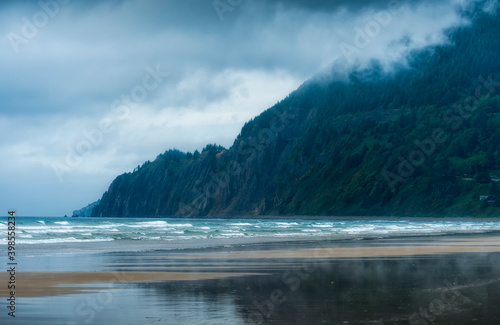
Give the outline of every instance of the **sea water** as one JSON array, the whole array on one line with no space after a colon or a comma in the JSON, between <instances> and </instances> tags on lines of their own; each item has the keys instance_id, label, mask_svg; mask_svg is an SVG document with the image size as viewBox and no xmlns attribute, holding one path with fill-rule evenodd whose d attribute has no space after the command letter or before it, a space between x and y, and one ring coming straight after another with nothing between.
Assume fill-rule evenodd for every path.
<instances>
[{"instance_id":1,"label":"sea water","mask_svg":"<svg viewBox=\"0 0 500 325\"><path fill-rule=\"evenodd\" d=\"M395 218L386 220L369 218L357 219L320 220L304 219L168 219L118 218L67 218L45 217L16 217L16 244L21 245L25 250L32 251L45 247L54 247L58 249L66 247L93 247L96 251L124 246L131 243L138 248L146 248L149 244L160 245L163 249L190 247L214 244L298 240L313 240L318 239L339 240L401 237L402 236L422 236L456 234L474 234L500 231L500 222L492 220L483 220L479 221L459 219L438 220L402 219ZM0 234L7 232L7 218L0 218ZM7 245L7 236L0 236L0 245Z\"/></svg>"}]
</instances>

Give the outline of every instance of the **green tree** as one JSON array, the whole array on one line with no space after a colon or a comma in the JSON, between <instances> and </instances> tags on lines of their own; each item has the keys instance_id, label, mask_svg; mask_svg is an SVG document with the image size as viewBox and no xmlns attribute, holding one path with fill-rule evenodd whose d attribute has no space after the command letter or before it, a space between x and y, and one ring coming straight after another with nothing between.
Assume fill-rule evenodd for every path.
<instances>
[{"instance_id":1,"label":"green tree","mask_svg":"<svg viewBox=\"0 0 500 325\"><path fill-rule=\"evenodd\" d=\"M488 172L483 171L478 173L477 172L475 179L476 182L482 184L486 184L491 183L491 178Z\"/></svg>"}]
</instances>

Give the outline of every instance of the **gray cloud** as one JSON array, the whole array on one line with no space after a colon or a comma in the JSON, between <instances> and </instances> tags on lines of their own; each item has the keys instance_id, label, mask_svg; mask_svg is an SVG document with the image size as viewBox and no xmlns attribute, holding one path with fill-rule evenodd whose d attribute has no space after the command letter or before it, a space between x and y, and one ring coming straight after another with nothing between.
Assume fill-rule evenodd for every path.
<instances>
[{"instance_id":1,"label":"gray cloud","mask_svg":"<svg viewBox=\"0 0 500 325\"><path fill-rule=\"evenodd\" d=\"M212 141L229 146L244 122L285 96L302 82L335 63L342 68L367 62L375 57L386 65L404 61L404 54L413 49L444 42L443 30L463 23L456 9L463 1L401 1L397 13L393 12L389 23L350 57L345 57L341 44L354 45L359 28L364 30L376 14L394 7L389 0L351 1L289 0L246 0L220 15L210 0L74 1L51 8L53 14L40 24L44 11L37 1L0 1L0 102L0 125L5 134L0 141L0 149L11 158L0 172L3 181L14 185L0 187L2 197L26 208L28 214L64 214L87 203L93 194L96 200L113 178L171 147L193 151ZM64 163L69 151L85 140L84 130L95 130L103 118L112 118L114 131L106 135L78 165L70 170L61 185L50 166L54 162ZM121 98L141 89L148 70L157 66L169 74L152 90L148 90L143 100L126 102ZM130 115L121 121L112 104L117 102L130 106ZM13 35L21 37L24 41L12 47ZM25 21L37 25L32 31ZM56 0L44 0L44 4L54 4Z\"/></svg>"},{"instance_id":2,"label":"gray cloud","mask_svg":"<svg viewBox=\"0 0 500 325\"><path fill-rule=\"evenodd\" d=\"M346 8L357 11L381 10L398 1L377 0L369 1L247 1L224 15L229 18L221 22L211 1L145 1L71 2L67 5L61 5L56 15L26 44L19 45L19 53L15 55L9 47L1 58L9 64L0 65L0 74L10 77L0 79L0 96L5 104L2 114L45 114L50 113L67 114L96 112L107 107L118 96L129 89L143 75L145 66L159 64L172 75L167 83L169 89L175 88L193 70L201 69L213 74L225 69L284 69L304 80L330 63L341 54L339 43L353 41L355 35L354 28L364 25L362 21L354 23L358 16L338 11ZM30 18L42 9L34 2L29 5L7 7L9 17L19 17L17 24L11 19L9 28L2 27L3 34L15 33L22 36L22 17ZM197 88L201 94L194 92L192 97L209 97L218 93L223 96L225 92L219 89L209 90L211 80L205 79L206 85ZM373 45L364 53L368 56L385 56ZM384 30L380 40L397 37L398 31ZM434 6L449 9L448 3ZM435 32L430 25L429 32ZM436 23L438 29L443 27Z\"/></svg>"}]
</instances>

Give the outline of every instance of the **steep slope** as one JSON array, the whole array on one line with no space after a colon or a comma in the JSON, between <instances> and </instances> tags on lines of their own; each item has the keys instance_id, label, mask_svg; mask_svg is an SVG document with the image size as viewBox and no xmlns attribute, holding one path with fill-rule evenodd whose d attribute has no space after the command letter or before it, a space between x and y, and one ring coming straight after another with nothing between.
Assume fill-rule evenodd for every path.
<instances>
[{"instance_id":1,"label":"steep slope","mask_svg":"<svg viewBox=\"0 0 500 325\"><path fill-rule=\"evenodd\" d=\"M376 215L483 216L496 214L496 176L500 177L500 86L500 44L497 32L500 28L499 13L484 13L478 10L469 14L472 24L449 33L450 44L414 53L406 66L391 74L385 74L375 61L369 68L354 70L342 79L334 74L319 76L307 82L285 99L246 124L230 149L209 145L201 153L187 154L177 151L168 151L134 171L120 176L114 181L92 213L94 217L185 216L292 215ZM489 196L486 200L481 201L480 196Z\"/></svg>"},{"instance_id":2,"label":"steep slope","mask_svg":"<svg viewBox=\"0 0 500 325\"><path fill-rule=\"evenodd\" d=\"M99 204L100 200L97 201L92 203L78 210L74 210L72 214L73 217L90 217L92 213L93 208L97 205Z\"/></svg>"}]
</instances>

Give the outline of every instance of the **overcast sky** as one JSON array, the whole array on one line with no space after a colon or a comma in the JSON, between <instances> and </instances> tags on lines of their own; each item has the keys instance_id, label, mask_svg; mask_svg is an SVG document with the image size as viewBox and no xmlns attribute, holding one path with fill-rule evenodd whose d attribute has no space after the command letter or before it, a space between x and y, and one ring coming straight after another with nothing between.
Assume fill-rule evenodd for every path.
<instances>
[{"instance_id":1,"label":"overcast sky","mask_svg":"<svg viewBox=\"0 0 500 325\"><path fill-rule=\"evenodd\" d=\"M98 199L116 176L126 172L172 147L187 151L201 150L208 142L229 147L245 122L280 100L313 75L335 64L340 67L377 58L386 64L403 59L407 50L445 42L443 30L465 23L456 10L464 4L459 0L433 1L343 0L333 1L311 0L173 0L111 1L43 0L37 1L0 1L0 135L1 166L0 171L0 215L5 215L8 209L16 209L21 216L61 216Z\"/></svg>"}]
</instances>

